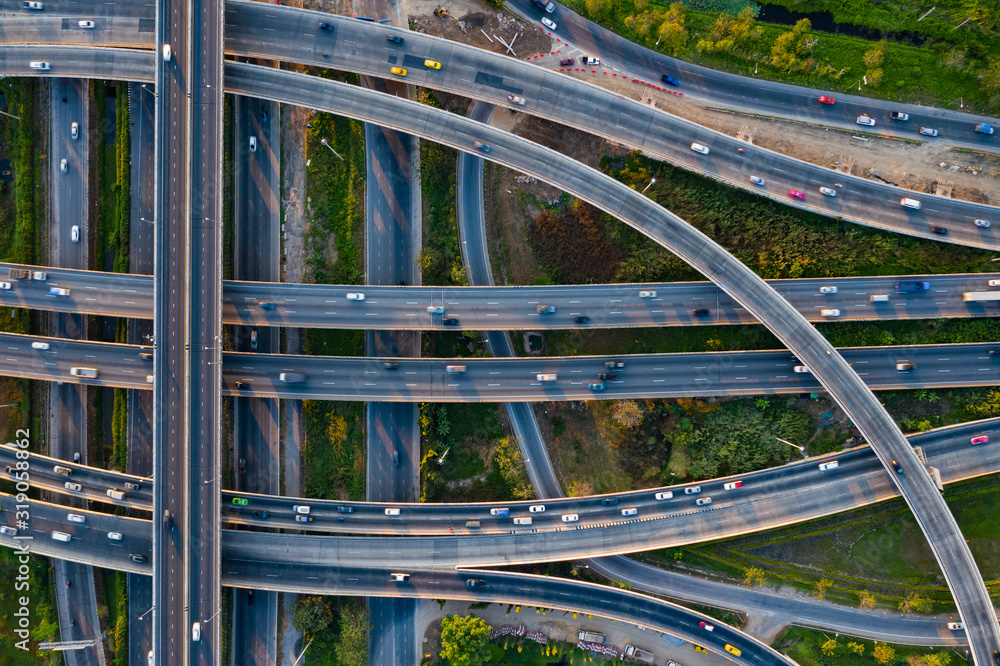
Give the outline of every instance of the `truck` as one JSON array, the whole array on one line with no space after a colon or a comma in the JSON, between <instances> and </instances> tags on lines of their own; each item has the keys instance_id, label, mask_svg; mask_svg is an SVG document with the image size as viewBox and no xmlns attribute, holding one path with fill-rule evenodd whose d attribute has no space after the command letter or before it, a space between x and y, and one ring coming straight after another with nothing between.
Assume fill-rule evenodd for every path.
<instances>
[{"instance_id":1,"label":"truck","mask_svg":"<svg viewBox=\"0 0 1000 666\"><path fill-rule=\"evenodd\" d=\"M969 302L970 301L1000 301L1000 291L984 291L980 292L967 292L963 293L963 301Z\"/></svg>"},{"instance_id":2,"label":"truck","mask_svg":"<svg viewBox=\"0 0 1000 666\"><path fill-rule=\"evenodd\" d=\"M306 376L301 373L295 373L290 372L286 373L279 373L279 380L286 383L301 383L306 381Z\"/></svg>"},{"instance_id":3,"label":"truck","mask_svg":"<svg viewBox=\"0 0 1000 666\"><path fill-rule=\"evenodd\" d=\"M30 272L26 270L21 269L9 268L8 271L8 277L11 279L30 279Z\"/></svg>"},{"instance_id":4,"label":"truck","mask_svg":"<svg viewBox=\"0 0 1000 666\"><path fill-rule=\"evenodd\" d=\"M994 133L994 129L989 124L985 123L980 123L975 126L975 132L980 134L991 135Z\"/></svg>"},{"instance_id":5,"label":"truck","mask_svg":"<svg viewBox=\"0 0 1000 666\"><path fill-rule=\"evenodd\" d=\"M578 630L578 640L581 641L603 645L605 640L605 635L584 630Z\"/></svg>"},{"instance_id":6,"label":"truck","mask_svg":"<svg viewBox=\"0 0 1000 666\"><path fill-rule=\"evenodd\" d=\"M895 283L895 290L898 292L914 292L928 290L930 289L930 282L922 281L900 281Z\"/></svg>"},{"instance_id":7,"label":"truck","mask_svg":"<svg viewBox=\"0 0 1000 666\"><path fill-rule=\"evenodd\" d=\"M906 121L909 119L909 115L904 112L895 111L890 112L890 118L894 120L901 121Z\"/></svg>"},{"instance_id":8,"label":"truck","mask_svg":"<svg viewBox=\"0 0 1000 666\"><path fill-rule=\"evenodd\" d=\"M533 4L547 12L550 13L554 12L555 7L554 3L548 0L532 0Z\"/></svg>"},{"instance_id":9,"label":"truck","mask_svg":"<svg viewBox=\"0 0 1000 666\"><path fill-rule=\"evenodd\" d=\"M623 653L623 658L627 657L638 662L648 664L655 664L655 656L653 653L643 650L632 645L627 644Z\"/></svg>"},{"instance_id":10,"label":"truck","mask_svg":"<svg viewBox=\"0 0 1000 666\"><path fill-rule=\"evenodd\" d=\"M480 523L481 524L479 520L469 520L464 524L468 528L476 528L480 527Z\"/></svg>"}]
</instances>

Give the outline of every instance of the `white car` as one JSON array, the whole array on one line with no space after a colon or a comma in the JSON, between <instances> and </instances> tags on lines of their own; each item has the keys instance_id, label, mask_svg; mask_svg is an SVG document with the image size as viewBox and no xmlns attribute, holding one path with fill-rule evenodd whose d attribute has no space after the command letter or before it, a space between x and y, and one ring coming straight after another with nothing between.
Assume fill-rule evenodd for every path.
<instances>
[{"instance_id":1,"label":"white car","mask_svg":"<svg viewBox=\"0 0 1000 666\"><path fill-rule=\"evenodd\" d=\"M526 102L525 98L517 96L512 95L508 95L508 100L513 102L519 105L524 106Z\"/></svg>"},{"instance_id":2,"label":"white car","mask_svg":"<svg viewBox=\"0 0 1000 666\"><path fill-rule=\"evenodd\" d=\"M76 483L68 481L64 483L64 487L68 490L76 492L82 492L82 488L81 484Z\"/></svg>"},{"instance_id":3,"label":"white car","mask_svg":"<svg viewBox=\"0 0 1000 666\"><path fill-rule=\"evenodd\" d=\"M724 490L734 490L742 487L742 481L737 481L733 482L729 482L724 484Z\"/></svg>"},{"instance_id":4,"label":"white car","mask_svg":"<svg viewBox=\"0 0 1000 666\"><path fill-rule=\"evenodd\" d=\"M5 290L10 290L12 287L10 282L0 282L0 289Z\"/></svg>"},{"instance_id":5,"label":"white car","mask_svg":"<svg viewBox=\"0 0 1000 666\"><path fill-rule=\"evenodd\" d=\"M875 126L875 120L865 114L863 114L857 118L857 124L861 125L870 126Z\"/></svg>"},{"instance_id":6,"label":"white car","mask_svg":"<svg viewBox=\"0 0 1000 666\"><path fill-rule=\"evenodd\" d=\"M27 1L27 0L23 2L23 7L28 9L41 10L43 9L43 3L35 1Z\"/></svg>"},{"instance_id":7,"label":"white car","mask_svg":"<svg viewBox=\"0 0 1000 666\"><path fill-rule=\"evenodd\" d=\"M684 489L684 493L689 495L692 494L699 494L702 490L700 485L696 486L687 487Z\"/></svg>"},{"instance_id":8,"label":"white car","mask_svg":"<svg viewBox=\"0 0 1000 666\"><path fill-rule=\"evenodd\" d=\"M637 515L639 509L635 508L624 508L620 511L622 516L632 516Z\"/></svg>"},{"instance_id":9,"label":"white car","mask_svg":"<svg viewBox=\"0 0 1000 666\"><path fill-rule=\"evenodd\" d=\"M390 580L397 582L406 582L409 578L409 574L403 573L390 573Z\"/></svg>"},{"instance_id":10,"label":"white car","mask_svg":"<svg viewBox=\"0 0 1000 666\"><path fill-rule=\"evenodd\" d=\"M310 512L310 507L306 505L293 505L293 511L299 514L308 515Z\"/></svg>"},{"instance_id":11,"label":"white car","mask_svg":"<svg viewBox=\"0 0 1000 666\"><path fill-rule=\"evenodd\" d=\"M563 514L562 517L562 521L566 523L577 522L579 518L578 514Z\"/></svg>"},{"instance_id":12,"label":"white car","mask_svg":"<svg viewBox=\"0 0 1000 666\"><path fill-rule=\"evenodd\" d=\"M836 190L830 188L824 187L820 187L819 192L827 196L834 197L838 196Z\"/></svg>"},{"instance_id":13,"label":"white car","mask_svg":"<svg viewBox=\"0 0 1000 666\"><path fill-rule=\"evenodd\" d=\"M67 516L67 520L70 522L81 523L85 523L86 517L82 515L69 513Z\"/></svg>"},{"instance_id":14,"label":"white car","mask_svg":"<svg viewBox=\"0 0 1000 666\"><path fill-rule=\"evenodd\" d=\"M50 63L46 62L36 61L32 61L28 64L31 69L47 71L51 69Z\"/></svg>"},{"instance_id":15,"label":"white car","mask_svg":"<svg viewBox=\"0 0 1000 666\"><path fill-rule=\"evenodd\" d=\"M988 286L1000 286L1000 280L989 280L988 282Z\"/></svg>"},{"instance_id":16,"label":"white car","mask_svg":"<svg viewBox=\"0 0 1000 666\"><path fill-rule=\"evenodd\" d=\"M250 136L249 141L249 147L251 152L256 152L257 144L256 137L254 136Z\"/></svg>"},{"instance_id":17,"label":"white car","mask_svg":"<svg viewBox=\"0 0 1000 666\"><path fill-rule=\"evenodd\" d=\"M17 529L5 526L1 526L0 529L0 533L12 537L17 535Z\"/></svg>"},{"instance_id":18,"label":"white car","mask_svg":"<svg viewBox=\"0 0 1000 666\"><path fill-rule=\"evenodd\" d=\"M709 148L701 144L697 143L692 143L690 147L694 151L706 155L710 153Z\"/></svg>"},{"instance_id":19,"label":"white car","mask_svg":"<svg viewBox=\"0 0 1000 666\"><path fill-rule=\"evenodd\" d=\"M839 462L835 460L819 464L818 466L821 471L825 471L834 469L839 466Z\"/></svg>"},{"instance_id":20,"label":"white car","mask_svg":"<svg viewBox=\"0 0 1000 666\"><path fill-rule=\"evenodd\" d=\"M50 350L50 344L47 342L33 342L31 346L33 349L46 350Z\"/></svg>"},{"instance_id":21,"label":"white car","mask_svg":"<svg viewBox=\"0 0 1000 666\"><path fill-rule=\"evenodd\" d=\"M71 137L74 139L78 139L79 133L79 126L78 122L71 122Z\"/></svg>"},{"instance_id":22,"label":"white car","mask_svg":"<svg viewBox=\"0 0 1000 666\"><path fill-rule=\"evenodd\" d=\"M835 317L840 316L841 313L839 309L824 309L819 313L824 317Z\"/></svg>"},{"instance_id":23,"label":"white car","mask_svg":"<svg viewBox=\"0 0 1000 666\"><path fill-rule=\"evenodd\" d=\"M542 17L541 22L545 27L554 32L557 28L557 25L551 20L546 17Z\"/></svg>"},{"instance_id":24,"label":"white car","mask_svg":"<svg viewBox=\"0 0 1000 666\"><path fill-rule=\"evenodd\" d=\"M647 291L639 291L639 298L654 298L657 296L657 292L652 290Z\"/></svg>"},{"instance_id":25,"label":"white car","mask_svg":"<svg viewBox=\"0 0 1000 666\"><path fill-rule=\"evenodd\" d=\"M988 228L991 226L990 221L982 219L975 219L974 224L979 227Z\"/></svg>"},{"instance_id":26,"label":"white car","mask_svg":"<svg viewBox=\"0 0 1000 666\"><path fill-rule=\"evenodd\" d=\"M585 56L581 58L582 63L588 65L600 65L601 63L600 58L596 57Z\"/></svg>"},{"instance_id":27,"label":"white car","mask_svg":"<svg viewBox=\"0 0 1000 666\"><path fill-rule=\"evenodd\" d=\"M444 314L445 310L443 306L427 306L426 311L430 314Z\"/></svg>"},{"instance_id":28,"label":"white car","mask_svg":"<svg viewBox=\"0 0 1000 666\"><path fill-rule=\"evenodd\" d=\"M711 504L713 498L709 497L703 497L705 498L700 498L696 500L696 505L698 506L702 506Z\"/></svg>"},{"instance_id":29,"label":"white car","mask_svg":"<svg viewBox=\"0 0 1000 666\"><path fill-rule=\"evenodd\" d=\"M793 369L795 373L810 373L811 371L810 370L807 366L803 365L796 365Z\"/></svg>"},{"instance_id":30,"label":"white car","mask_svg":"<svg viewBox=\"0 0 1000 666\"><path fill-rule=\"evenodd\" d=\"M948 630L957 631L964 630L964 624L961 622L951 622L947 623Z\"/></svg>"},{"instance_id":31,"label":"white car","mask_svg":"<svg viewBox=\"0 0 1000 666\"><path fill-rule=\"evenodd\" d=\"M200 641L200 634L201 636L200 627L200 622L194 622L192 625L192 641L196 642Z\"/></svg>"},{"instance_id":32,"label":"white car","mask_svg":"<svg viewBox=\"0 0 1000 666\"><path fill-rule=\"evenodd\" d=\"M670 491L665 491L663 492L659 492L655 493L655 500L664 500L673 498L673 493Z\"/></svg>"},{"instance_id":33,"label":"white car","mask_svg":"<svg viewBox=\"0 0 1000 666\"><path fill-rule=\"evenodd\" d=\"M79 242L80 234L79 226L74 224L71 228L71 240L74 242Z\"/></svg>"},{"instance_id":34,"label":"white car","mask_svg":"<svg viewBox=\"0 0 1000 666\"><path fill-rule=\"evenodd\" d=\"M85 29L92 29L96 27L94 21L88 20L79 20L78 23L78 27Z\"/></svg>"},{"instance_id":35,"label":"white car","mask_svg":"<svg viewBox=\"0 0 1000 666\"><path fill-rule=\"evenodd\" d=\"M170 44L164 44L162 48L162 55L163 61L168 62L172 59L172 52Z\"/></svg>"},{"instance_id":36,"label":"white car","mask_svg":"<svg viewBox=\"0 0 1000 666\"><path fill-rule=\"evenodd\" d=\"M108 538L112 540L121 541L123 538L123 534L119 532L108 532L108 535L107 533Z\"/></svg>"},{"instance_id":37,"label":"white car","mask_svg":"<svg viewBox=\"0 0 1000 666\"><path fill-rule=\"evenodd\" d=\"M835 294L839 291L837 286L823 286L825 287L820 287L819 292L823 294Z\"/></svg>"},{"instance_id":38,"label":"white car","mask_svg":"<svg viewBox=\"0 0 1000 666\"><path fill-rule=\"evenodd\" d=\"M749 180L752 183L760 186L764 186L765 184L765 180L759 177L755 176L750 176Z\"/></svg>"},{"instance_id":39,"label":"white car","mask_svg":"<svg viewBox=\"0 0 1000 666\"><path fill-rule=\"evenodd\" d=\"M557 374L536 374L536 380L540 382L552 382L557 381Z\"/></svg>"},{"instance_id":40,"label":"white car","mask_svg":"<svg viewBox=\"0 0 1000 666\"><path fill-rule=\"evenodd\" d=\"M147 658L147 666L154 666L154 653L151 649L148 653Z\"/></svg>"},{"instance_id":41,"label":"white car","mask_svg":"<svg viewBox=\"0 0 1000 666\"><path fill-rule=\"evenodd\" d=\"M400 508L391 507L384 510L385 515L390 516L400 516Z\"/></svg>"},{"instance_id":42,"label":"white car","mask_svg":"<svg viewBox=\"0 0 1000 666\"><path fill-rule=\"evenodd\" d=\"M64 158L63 158L60 163L60 168L61 172L67 172L68 168L68 160Z\"/></svg>"},{"instance_id":43,"label":"white car","mask_svg":"<svg viewBox=\"0 0 1000 666\"><path fill-rule=\"evenodd\" d=\"M528 507L530 513L541 513L545 511L545 505L532 505Z\"/></svg>"},{"instance_id":44,"label":"white car","mask_svg":"<svg viewBox=\"0 0 1000 666\"><path fill-rule=\"evenodd\" d=\"M347 300L354 301L364 301L365 297L364 293L352 292L346 294Z\"/></svg>"}]
</instances>

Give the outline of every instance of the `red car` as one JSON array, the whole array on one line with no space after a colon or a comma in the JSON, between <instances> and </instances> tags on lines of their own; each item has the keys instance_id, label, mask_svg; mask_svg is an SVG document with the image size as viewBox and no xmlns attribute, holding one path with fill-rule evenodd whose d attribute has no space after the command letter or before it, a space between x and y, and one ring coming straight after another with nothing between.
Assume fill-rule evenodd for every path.
<instances>
[{"instance_id":1,"label":"red car","mask_svg":"<svg viewBox=\"0 0 1000 666\"><path fill-rule=\"evenodd\" d=\"M699 627L700 627L708 631L714 631L714 626L706 622L703 621L699 622Z\"/></svg>"},{"instance_id":2,"label":"red car","mask_svg":"<svg viewBox=\"0 0 1000 666\"><path fill-rule=\"evenodd\" d=\"M817 100L821 103L832 105L835 103L835 99L833 97L825 96L820 96Z\"/></svg>"},{"instance_id":3,"label":"red car","mask_svg":"<svg viewBox=\"0 0 1000 666\"><path fill-rule=\"evenodd\" d=\"M574 64L574 60L571 58L566 58L568 59L563 59L559 61L559 65L562 66L570 66Z\"/></svg>"},{"instance_id":4,"label":"red car","mask_svg":"<svg viewBox=\"0 0 1000 666\"><path fill-rule=\"evenodd\" d=\"M803 193L799 191L795 190L789 190L788 192L788 196L799 199L804 200L805 197Z\"/></svg>"},{"instance_id":5,"label":"red car","mask_svg":"<svg viewBox=\"0 0 1000 666\"><path fill-rule=\"evenodd\" d=\"M989 436L979 436L971 439L972 445L977 445L984 444L989 442Z\"/></svg>"}]
</instances>

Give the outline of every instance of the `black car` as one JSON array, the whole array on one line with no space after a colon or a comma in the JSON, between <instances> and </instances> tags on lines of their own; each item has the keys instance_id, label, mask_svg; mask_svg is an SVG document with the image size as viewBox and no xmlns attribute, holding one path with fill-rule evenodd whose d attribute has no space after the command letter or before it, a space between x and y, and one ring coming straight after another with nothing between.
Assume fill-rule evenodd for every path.
<instances>
[{"instance_id":1,"label":"black car","mask_svg":"<svg viewBox=\"0 0 1000 666\"><path fill-rule=\"evenodd\" d=\"M245 382L240 381L236 381L234 384L235 388L239 389L243 389L247 387L246 386Z\"/></svg>"},{"instance_id":2,"label":"black car","mask_svg":"<svg viewBox=\"0 0 1000 666\"><path fill-rule=\"evenodd\" d=\"M441 323L445 326L458 326L459 322L458 318L444 318Z\"/></svg>"},{"instance_id":3,"label":"black car","mask_svg":"<svg viewBox=\"0 0 1000 666\"><path fill-rule=\"evenodd\" d=\"M936 234L943 235L947 235L948 231L946 228L937 226L931 226L931 231Z\"/></svg>"},{"instance_id":4,"label":"black car","mask_svg":"<svg viewBox=\"0 0 1000 666\"><path fill-rule=\"evenodd\" d=\"M625 368L625 362L619 361L605 361L605 367L610 370L623 369Z\"/></svg>"},{"instance_id":5,"label":"black car","mask_svg":"<svg viewBox=\"0 0 1000 666\"><path fill-rule=\"evenodd\" d=\"M574 323L583 325L590 323L590 318L586 316L578 316L574 318Z\"/></svg>"},{"instance_id":6,"label":"black car","mask_svg":"<svg viewBox=\"0 0 1000 666\"><path fill-rule=\"evenodd\" d=\"M328 31L332 31L334 30L334 26L330 23L324 22L319 22L318 25L319 28Z\"/></svg>"},{"instance_id":7,"label":"black car","mask_svg":"<svg viewBox=\"0 0 1000 666\"><path fill-rule=\"evenodd\" d=\"M146 557L141 554L134 553L129 555L133 562L141 563L146 561Z\"/></svg>"},{"instance_id":8,"label":"black car","mask_svg":"<svg viewBox=\"0 0 1000 666\"><path fill-rule=\"evenodd\" d=\"M895 460L891 461L892 466L897 473L898 474L903 474L903 470L902 466Z\"/></svg>"},{"instance_id":9,"label":"black car","mask_svg":"<svg viewBox=\"0 0 1000 666\"><path fill-rule=\"evenodd\" d=\"M598 379L603 380L613 380L617 379L618 375L617 373L599 373L597 376Z\"/></svg>"},{"instance_id":10,"label":"black car","mask_svg":"<svg viewBox=\"0 0 1000 666\"><path fill-rule=\"evenodd\" d=\"M267 108L265 103L261 108L261 119L264 124L268 121Z\"/></svg>"},{"instance_id":11,"label":"black car","mask_svg":"<svg viewBox=\"0 0 1000 666\"><path fill-rule=\"evenodd\" d=\"M385 369L389 370L393 370L398 369L399 365L397 362L384 362L383 365Z\"/></svg>"},{"instance_id":12,"label":"black car","mask_svg":"<svg viewBox=\"0 0 1000 666\"><path fill-rule=\"evenodd\" d=\"M1000 349L993 349L988 352L989 357L1000 357Z\"/></svg>"},{"instance_id":13,"label":"black car","mask_svg":"<svg viewBox=\"0 0 1000 666\"><path fill-rule=\"evenodd\" d=\"M387 41L392 42L398 44L403 44L405 40L401 37L396 35L387 35Z\"/></svg>"},{"instance_id":14,"label":"black car","mask_svg":"<svg viewBox=\"0 0 1000 666\"><path fill-rule=\"evenodd\" d=\"M692 316L700 317L709 315L709 310L706 308L702 308L700 309L696 309L691 312Z\"/></svg>"},{"instance_id":15,"label":"black car","mask_svg":"<svg viewBox=\"0 0 1000 666\"><path fill-rule=\"evenodd\" d=\"M248 605L253 605L254 597L254 591L255 590L252 589L248 590Z\"/></svg>"},{"instance_id":16,"label":"black car","mask_svg":"<svg viewBox=\"0 0 1000 666\"><path fill-rule=\"evenodd\" d=\"M254 518L263 519L267 519L269 514L265 511L253 510L251 513Z\"/></svg>"},{"instance_id":17,"label":"black car","mask_svg":"<svg viewBox=\"0 0 1000 666\"><path fill-rule=\"evenodd\" d=\"M603 506L616 506L619 502L619 498L605 498L600 501Z\"/></svg>"},{"instance_id":18,"label":"black car","mask_svg":"<svg viewBox=\"0 0 1000 666\"><path fill-rule=\"evenodd\" d=\"M995 661L996 666L1000 666L1000 650L994 650L993 655L993 657Z\"/></svg>"}]
</instances>

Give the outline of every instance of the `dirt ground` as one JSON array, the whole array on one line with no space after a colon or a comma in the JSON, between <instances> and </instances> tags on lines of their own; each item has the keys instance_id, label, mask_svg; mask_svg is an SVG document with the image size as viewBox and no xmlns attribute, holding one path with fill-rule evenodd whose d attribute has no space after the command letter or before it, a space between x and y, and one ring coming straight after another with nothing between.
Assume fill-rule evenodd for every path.
<instances>
[{"instance_id":1,"label":"dirt ground","mask_svg":"<svg viewBox=\"0 0 1000 666\"><path fill-rule=\"evenodd\" d=\"M554 41L546 34L504 12L484 12L481 3L476 11L460 14L453 3L449 9L454 14L455 19L435 17L431 12L437 3L433 3L428 14L410 14L411 26L413 30L474 46L482 49L523 59L552 52ZM505 45L511 45L512 55ZM424 0L417 0L422 5Z\"/></svg>"}]
</instances>

